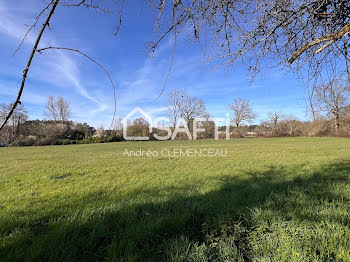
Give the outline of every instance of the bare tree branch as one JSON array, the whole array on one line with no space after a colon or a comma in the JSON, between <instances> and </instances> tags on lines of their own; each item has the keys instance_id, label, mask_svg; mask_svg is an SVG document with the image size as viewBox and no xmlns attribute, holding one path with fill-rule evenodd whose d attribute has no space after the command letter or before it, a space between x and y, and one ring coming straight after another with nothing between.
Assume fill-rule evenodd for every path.
<instances>
[{"instance_id":1,"label":"bare tree branch","mask_svg":"<svg viewBox=\"0 0 350 262\"><path fill-rule=\"evenodd\" d=\"M68 4L66 0L62 0L62 1L61 5L67 7L85 7L89 9L94 9L98 11L100 11L106 14L112 14L112 11L109 10L98 5L96 5L90 0L88 4L87 2L89 1L85 0L81 0L80 2Z\"/></svg>"},{"instance_id":2,"label":"bare tree branch","mask_svg":"<svg viewBox=\"0 0 350 262\"><path fill-rule=\"evenodd\" d=\"M123 12L124 8L125 0L122 0L121 7L119 13L119 22L116 27L116 33L115 31L114 36L117 36L119 32L123 22Z\"/></svg>"},{"instance_id":3,"label":"bare tree branch","mask_svg":"<svg viewBox=\"0 0 350 262\"><path fill-rule=\"evenodd\" d=\"M294 54L288 62L291 64L303 53L308 49L313 46L321 43L327 41L329 41L326 45L317 50L316 53L320 52L327 47L332 44L337 40L345 36L350 33L350 24L347 24L341 29L335 33L318 38L306 44Z\"/></svg>"},{"instance_id":4,"label":"bare tree branch","mask_svg":"<svg viewBox=\"0 0 350 262\"><path fill-rule=\"evenodd\" d=\"M176 23L174 23L174 45L172 55L171 61L169 67L166 78L164 82L163 87L160 93L156 99L154 100L156 101L160 98L164 91L166 87L167 82L171 72L175 57L177 45L177 36L176 27ZM173 8L173 19L175 19L175 8Z\"/></svg>"},{"instance_id":5,"label":"bare tree branch","mask_svg":"<svg viewBox=\"0 0 350 262\"><path fill-rule=\"evenodd\" d=\"M16 54L23 45L28 36L32 29L36 28L37 25L41 17L45 12L45 11L49 9L53 2L53 0L38 14L38 15L35 19L35 20L34 24L31 25L22 39L21 42L12 55L13 57ZM48 26L49 28L49 23Z\"/></svg>"},{"instance_id":6,"label":"bare tree branch","mask_svg":"<svg viewBox=\"0 0 350 262\"><path fill-rule=\"evenodd\" d=\"M29 70L36 51L42 36L45 30L48 25L51 18L59 2L59 0L55 0L54 2L51 2L52 6L51 10L42 27L37 38L33 48L31 52L30 56L25 69L24 68L23 75L21 85L18 94L17 98L7 116L3 122L0 127L0 131L1 131L8 121L13 113L17 105L21 103L20 101L25 84L27 76Z\"/></svg>"},{"instance_id":7,"label":"bare tree branch","mask_svg":"<svg viewBox=\"0 0 350 262\"><path fill-rule=\"evenodd\" d=\"M43 48L36 51L40 53L41 53L46 50L51 49L62 50L66 50L76 52L80 54L88 59L97 65L105 72L108 77L113 89L114 97L114 111L113 118L111 124L111 128L113 125L115 120L116 112L116 89L113 81L110 75L106 69L99 63L86 54L76 49L71 48L59 47L45 47L47 48Z\"/></svg>"}]
</instances>

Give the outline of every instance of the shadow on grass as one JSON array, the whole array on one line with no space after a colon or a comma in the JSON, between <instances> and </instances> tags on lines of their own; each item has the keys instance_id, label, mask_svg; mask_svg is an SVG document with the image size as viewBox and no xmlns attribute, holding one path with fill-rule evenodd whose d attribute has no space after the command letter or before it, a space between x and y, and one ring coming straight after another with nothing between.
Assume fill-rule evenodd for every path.
<instances>
[{"instance_id":1,"label":"shadow on grass","mask_svg":"<svg viewBox=\"0 0 350 262\"><path fill-rule=\"evenodd\" d=\"M350 161L344 161L321 167L317 170L309 170L301 166L293 167L271 166L266 171L245 173L246 179L218 177L222 185L220 189L208 193L185 197L181 194L172 193L172 198L164 202L140 204L121 203L114 209L103 208L114 203L112 198L106 200L106 196L101 192L87 196L78 202L70 202L66 204L72 208L82 203L90 204L94 202L92 213L75 220L73 214L60 214L60 206L46 216L25 225L17 225L13 222L6 232L0 232L5 240L0 247L0 261L9 261L144 261L199 260L220 261L230 258L234 260L250 261L256 259L255 249L253 236L264 226L262 235L272 234L273 221L292 222L300 227L304 224L315 225L323 221L341 225L349 225L349 215L327 214L330 205L334 208L342 209L344 203L349 203L349 195L338 189L348 183L350 175ZM143 198L158 192L145 192L139 192ZM300 176L283 176L297 171ZM321 256L322 250L313 250L317 256ZM19 237L13 237L16 231L20 231ZM328 252L328 259L336 255ZM267 246L264 252L268 255L269 250ZM271 244L274 249L276 244ZM222 247L226 245L227 250Z\"/></svg>"}]
</instances>

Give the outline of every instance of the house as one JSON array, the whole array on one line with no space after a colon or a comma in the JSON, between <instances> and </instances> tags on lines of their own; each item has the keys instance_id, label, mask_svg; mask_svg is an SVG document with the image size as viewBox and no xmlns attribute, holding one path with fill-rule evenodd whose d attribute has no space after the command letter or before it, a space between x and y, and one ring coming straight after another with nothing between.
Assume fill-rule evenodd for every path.
<instances>
[{"instance_id":1,"label":"house","mask_svg":"<svg viewBox=\"0 0 350 262\"><path fill-rule=\"evenodd\" d=\"M247 136L257 136L257 133L255 132L247 132Z\"/></svg>"}]
</instances>

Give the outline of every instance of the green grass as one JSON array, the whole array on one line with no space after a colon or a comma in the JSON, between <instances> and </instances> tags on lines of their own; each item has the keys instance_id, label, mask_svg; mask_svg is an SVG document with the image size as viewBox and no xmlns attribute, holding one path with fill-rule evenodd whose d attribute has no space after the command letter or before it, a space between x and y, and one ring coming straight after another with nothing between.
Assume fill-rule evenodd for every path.
<instances>
[{"instance_id":1,"label":"green grass","mask_svg":"<svg viewBox=\"0 0 350 262\"><path fill-rule=\"evenodd\" d=\"M350 261L350 139L334 138L272 138L268 139L245 139L192 141L135 142L83 145L16 148L0 148L0 261ZM227 158L185 157L168 158L164 157L124 157L125 148L129 150L160 150L164 148L211 148L228 149Z\"/></svg>"}]
</instances>

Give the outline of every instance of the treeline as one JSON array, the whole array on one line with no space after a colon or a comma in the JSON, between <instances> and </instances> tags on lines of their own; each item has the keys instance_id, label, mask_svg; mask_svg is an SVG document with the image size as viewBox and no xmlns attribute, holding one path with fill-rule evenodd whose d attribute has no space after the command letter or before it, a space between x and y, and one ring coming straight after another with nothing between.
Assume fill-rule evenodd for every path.
<instances>
[{"instance_id":1,"label":"treeline","mask_svg":"<svg viewBox=\"0 0 350 262\"><path fill-rule=\"evenodd\" d=\"M280 111L273 111L268 114L266 120L257 125L252 124L258 115L254 110L249 100L242 98L234 98L233 103L226 106L231 112L231 125L228 132L225 126L219 127L219 138L256 136L261 137L288 136L331 136L350 137L350 105L348 101L350 90L348 83L335 80L329 83L314 87L312 95L309 99L313 121L302 121L291 114L285 114ZM112 130L104 130L103 125L97 129L85 123L78 123L69 120L71 115L71 109L68 101L61 97L55 98L50 96L43 115L50 120L28 120L28 114L22 103L17 107L5 127L0 133L0 146L58 145L88 143L99 143L123 141L122 124L121 118L116 122ZM168 116L169 122L165 124L173 131L179 122L188 127L190 133L193 137L193 124L196 118L201 118L205 120L197 123L198 127L204 128L205 132L198 133L197 139L206 139L215 138L215 125L203 99L187 95L185 90L175 90L168 92ZM154 128L150 130L148 121L140 117L127 123L127 136L132 137L148 137L153 140L155 134L163 137L167 136L166 131ZM0 109L0 121L6 117L12 105L1 104ZM188 139L187 133L177 133L174 139Z\"/></svg>"},{"instance_id":2,"label":"treeline","mask_svg":"<svg viewBox=\"0 0 350 262\"><path fill-rule=\"evenodd\" d=\"M86 123L78 123L71 121L66 121L62 123L58 123L51 120L32 120L28 121L25 121L16 125L7 125L4 130L0 134L0 146L32 146L55 145L81 144L96 143L100 143L121 141L122 137L116 135L114 131L103 131L103 133L90 126Z\"/></svg>"},{"instance_id":3,"label":"treeline","mask_svg":"<svg viewBox=\"0 0 350 262\"><path fill-rule=\"evenodd\" d=\"M292 114L286 114L279 111L271 111L267 116L266 120L257 125L252 124L259 114L255 112L249 100L244 98L233 98L233 104L227 105L232 117L228 135L225 126L219 127L219 138L257 136L264 137L287 136L329 136L350 137L350 109L349 98L350 90L348 81L333 80L333 81L314 87L309 99L310 103L310 111L313 121L302 121ZM207 109L205 102L200 98L189 96L185 90L175 89L168 92L168 116L170 129L174 130L180 119L188 126L190 132L193 136L193 123L195 118L202 118L207 119L197 124L206 130L198 135L198 139L205 139L214 138L214 134L215 126ZM166 136L166 131L154 129L149 133L149 125L145 119L139 118L130 123L128 129L128 136L149 136L151 140L155 133L162 137ZM185 133L180 133L176 135L176 139L189 139Z\"/></svg>"},{"instance_id":4,"label":"treeline","mask_svg":"<svg viewBox=\"0 0 350 262\"><path fill-rule=\"evenodd\" d=\"M23 111L13 115L10 122L0 134L0 146L32 146L55 145L82 144L116 142L123 141L121 123L120 119L114 130L105 130L102 126L96 129L90 126L86 123L77 123L73 121L58 122L51 120L26 120L27 117ZM229 137L234 138L251 136L262 137L295 136L335 136L350 137L350 115L342 115L339 120L340 131L335 127L333 119L321 118L314 121L301 121L292 115L285 115L276 112L269 114L270 118L258 125L249 124L231 125ZM142 118L137 118L128 124L127 132L128 136L148 136L152 141L155 133L161 136L166 136L165 131L154 128L150 132L148 122ZM198 134L198 139L213 139L215 127L213 122L208 120L198 124L206 130ZM218 127L220 139L226 139L226 126ZM185 133L178 133L175 139L189 139Z\"/></svg>"},{"instance_id":5,"label":"treeline","mask_svg":"<svg viewBox=\"0 0 350 262\"><path fill-rule=\"evenodd\" d=\"M51 120L28 120L28 116L27 111L21 103L15 110L4 129L0 133L0 146L32 146L55 145L81 144L94 143L100 143L122 141L121 133L111 130L104 130L102 126L96 130L95 128L90 126L86 123L79 123L69 120L71 113L70 105L63 97L57 97L59 98L49 97L44 113L44 116ZM4 119L7 115L12 105L0 104L0 120Z\"/></svg>"},{"instance_id":6,"label":"treeline","mask_svg":"<svg viewBox=\"0 0 350 262\"><path fill-rule=\"evenodd\" d=\"M292 115L285 115L281 114L279 119L273 119L262 122L258 125L250 124L243 124L239 126L231 125L229 129L229 137L232 138L257 137L280 137L297 136L336 137L350 137L350 116L344 116L339 120L340 124L340 132L334 125L334 120L322 118L312 121L302 121ZM149 124L144 118L138 118L129 124L127 134L131 137L148 136L150 140L154 139L154 134L165 137L168 134L163 130L153 128L151 133L149 130ZM205 131L198 134L198 139L214 139L215 129L214 123L208 120L197 124L206 130ZM226 126L218 126L219 139L226 139ZM175 138L184 140L189 139L185 133L178 133ZM193 135L191 128L189 128L192 135ZM174 130L171 126L170 130ZM121 132L120 130L116 132Z\"/></svg>"}]
</instances>

